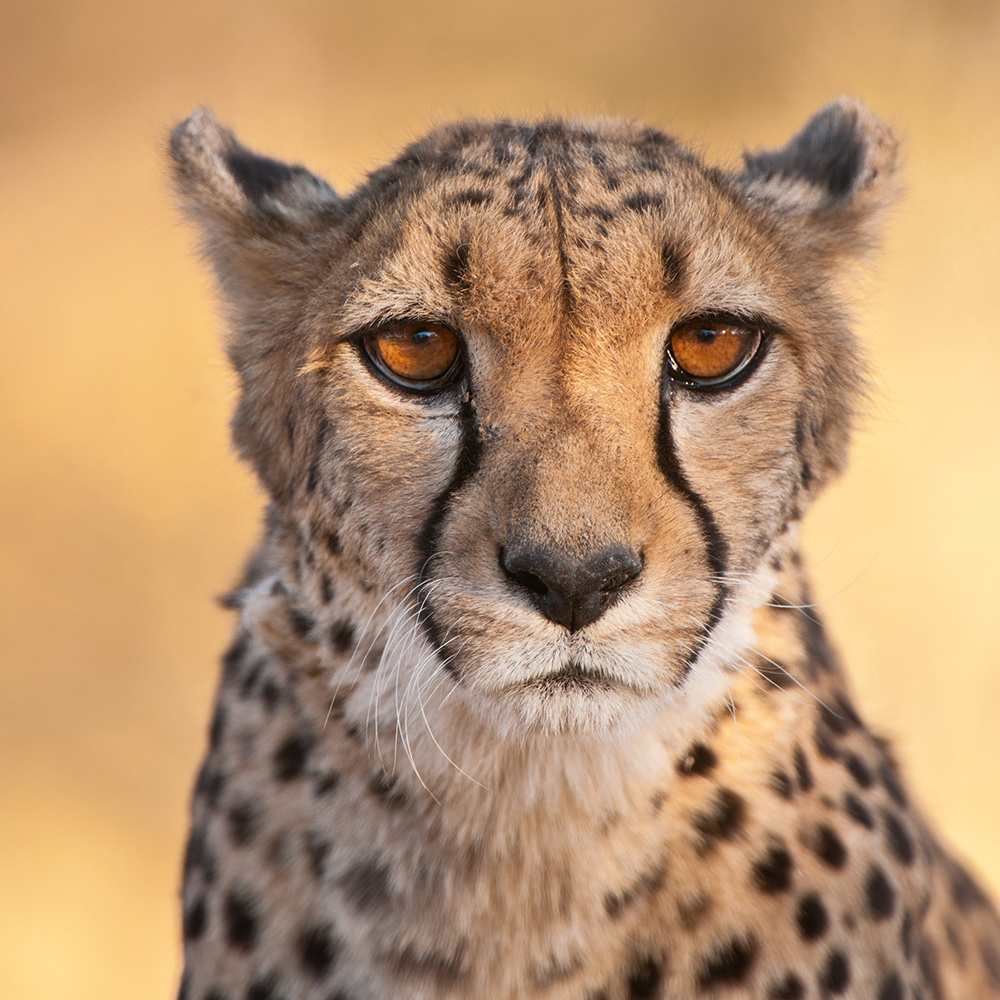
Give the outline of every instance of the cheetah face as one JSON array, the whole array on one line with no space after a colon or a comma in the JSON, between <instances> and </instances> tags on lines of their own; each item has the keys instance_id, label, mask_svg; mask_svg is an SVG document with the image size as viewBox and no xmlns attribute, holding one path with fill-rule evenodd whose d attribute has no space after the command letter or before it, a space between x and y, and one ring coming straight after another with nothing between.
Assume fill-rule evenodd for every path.
<instances>
[{"instance_id":1,"label":"cheetah face","mask_svg":"<svg viewBox=\"0 0 1000 1000\"><path fill-rule=\"evenodd\" d=\"M678 697L747 652L751 611L770 593L771 565L810 499L841 467L862 373L835 289L845 262L862 252L890 191L895 146L884 125L846 99L820 112L784 150L748 157L745 169L732 175L706 167L666 136L620 123L469 124L437 130L344 199L306 171L252 155L203 111L178 128L172 145L182 192L203 226L234 319L231 352L244 390L234 426L236 439L314 560L320 550L376 600L393 669L449 686L486 711L553 728L605 725Z\"/></svg>"}]
</instances>

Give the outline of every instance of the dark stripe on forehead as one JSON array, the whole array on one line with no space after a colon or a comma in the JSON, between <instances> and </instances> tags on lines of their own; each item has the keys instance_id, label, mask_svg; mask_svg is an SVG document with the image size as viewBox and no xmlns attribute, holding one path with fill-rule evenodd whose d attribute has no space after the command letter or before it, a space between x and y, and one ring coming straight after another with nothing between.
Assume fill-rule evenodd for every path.
<instances>
[{"instance_id":1,"label":"dark stripe on forehead","mask_svg":"<svg viewBox=\"0 0 1000 1000\"><path fill-rule=\"evenodd\" d=\"M721 617L729 589L722 580L727 568L728 545L718 526L712 513L703 499L691 486L683 472L677 454L671 428L669 399L664 398L661 404L657 440L657 461L663 477L681 496L692 510L698 519L706 553L713 576L713 584L716 595L706 620L704 634L690 653L685 663L681 680L687 675Z\"/></svg>"},{"instance_id":2,"label":"dark stripe on forehead","mask_svg":"<svg viewBox=\"0 0 1000 1000\"><path fill-rule=\"evenodd\" d=\"M418 540L419 562L418 619L429 641L440 658L444 667L456 680L460 679L452 663L452 653L442 651L443 635L434 617L432 595L426 586L433 576L433 566L446 519L453 500L467 482L478 470L481 456L480 435L473 402L470 397L463 402L460 414L461 439L453 476L445 489L432 502L431 511L422 528Z\"/></svg>"},{"instance_id":3,"label":"dark stripe on forehead","mask_svg":"<svg viewBox=\"0 0 1000 1000\"><path fill-rule=\"evenodd\" d=\"M666 242L661 249L661 263L664 283L667 293L672 296L677 296L685 286L687 274L687 248L680 244L672 242Z\"/></svg>"},{"instance_id":4,"label":"dark stripe on forehead","mask_svg":"<svg viewBox=\"0 0 1000 1000\"><path fill-rule=\"evenodd\" d=\"M467 294L471 288L472 282L468 259L470 246L466 241L457 245L450 251L445 254L442 264L442 270L445 282L451 289L460 294Z\"/></svg>"}]
</instances>

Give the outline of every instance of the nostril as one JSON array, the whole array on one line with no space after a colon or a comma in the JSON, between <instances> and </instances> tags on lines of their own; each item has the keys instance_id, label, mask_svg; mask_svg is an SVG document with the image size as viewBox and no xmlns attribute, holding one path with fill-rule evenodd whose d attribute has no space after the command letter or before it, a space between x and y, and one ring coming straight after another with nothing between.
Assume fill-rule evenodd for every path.
<instances>
[{"instance_id":1,"label":"nostril","mask_svg":"<svg viewBox=\"0 0 1000 1000\"><path fill-rule=\"evenodd\" d=\"M504 572L507 577L519 585L536 594L543 596L548 593L549 589L548 585L538 576L529 572L511 570L501 563Z\"/></svg>"}]
</instances>

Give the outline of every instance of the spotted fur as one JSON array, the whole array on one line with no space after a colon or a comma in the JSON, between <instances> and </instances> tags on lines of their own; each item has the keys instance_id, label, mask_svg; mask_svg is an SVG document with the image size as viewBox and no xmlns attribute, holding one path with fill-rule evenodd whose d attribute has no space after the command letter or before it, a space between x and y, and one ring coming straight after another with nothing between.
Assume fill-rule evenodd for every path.
<instances>
[{"instance_id":1,"label":"spotted fur","mask_svg":"<svg viewBox=\"0 0 1000 1000\"><path fill-rule=\"evenodd\" d=\"M890 130L862 106L845 98L819 112L783 150L749 154L737 173L708 167L663 133L616 121L470 122L438 128L344 197L304 169L250 153L204 109L175 128L171 150L178 187L218 278L240 390L233 437L270 496L262 540L231 600L241 619L224 663L207 756L196 784L183 887L184 997L190 1000L441 1000L462 997L597 1000L710 997L928 999L1000 996L1000 923L973 877L943 851L910 800L887 745L863 723L810 598L795 542L798 523L816 494L841 470L865 372L838 293L845 272L871 249L895 189L898 150ZM740 384L707 394L673 378L664 358L668 335L678 322L721 313L768 331L761 360ZM462 335L465 370L459 383L422 397L395 387L365 360L360 335L400 320L443 323ZM547 573L580 573L596 560L635 560L631 574L580 628L547 616L514 557L527 552Z\"/></svg>"}]
</instances>

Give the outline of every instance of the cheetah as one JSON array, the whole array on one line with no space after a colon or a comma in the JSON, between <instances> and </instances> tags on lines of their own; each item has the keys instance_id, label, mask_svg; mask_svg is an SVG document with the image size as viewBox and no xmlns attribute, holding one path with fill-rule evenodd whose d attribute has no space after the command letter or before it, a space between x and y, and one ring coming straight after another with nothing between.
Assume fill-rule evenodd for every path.
<instances>
[{"instance_id":1,"label":"cheetah","mask_svg":"<svg viewBox=\"0 0 1000 1000\"><path fill-rule=\"evenodd\" d=\"M701 998L943 1000L1000 996L1000 921L984 891L940 845L909 797L888 745L862 721L812 600L796 539L803 513L841 469L867 377L844 307L844 279L871 251L898 188L898 140L864 105L844 97L816 113L783 149L748 153L740 170L711 167L664 133L620 120L469 121L437 128L344 196L307 170L250 152L204 108L174 128L170 150L178 190L218 280L239 387L233 438L268 496L262 538L228 604L240 614L234 641L224 658L206 759L196 782L183 880L184 1000L619 1000Z\"/></svg>"}]
</instances>

